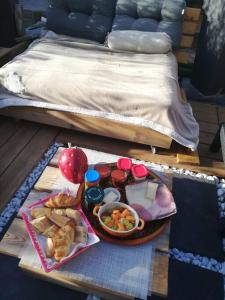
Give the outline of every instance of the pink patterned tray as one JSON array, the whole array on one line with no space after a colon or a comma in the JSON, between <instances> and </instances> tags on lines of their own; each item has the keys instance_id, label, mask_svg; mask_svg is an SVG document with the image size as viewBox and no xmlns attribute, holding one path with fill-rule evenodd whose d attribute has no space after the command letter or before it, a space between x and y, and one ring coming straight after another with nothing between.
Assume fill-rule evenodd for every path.
<instances>
[{"instance_id":1,"label":"pink patterned tray","mask_svg":"<svg viewBox=\"0 0 225 300\"><path fill-rule=\"evenodd\" d=\"M76 244L73 248L68 256L64 258L59 262L57 262L51 258L47 258L45 254L44 247L46 238L43 236L36 233L30 223L30 221L32 218L30 213L32 208L37 207L42 207L44 203L48 201L53 195L49 196L49 197L35 203L25 208L22 208L21 211L22 216L25 223L26 229L29 235L36 252L41 262L41 264L45 272L49 272L57 268L66 263L70 260L76 257L96 243L100 241L83 212L80 208L75 208L80 212L83 224L87 228L88 232L88 241L87 245L80 244Z\"/></svg>"}]
</instances>

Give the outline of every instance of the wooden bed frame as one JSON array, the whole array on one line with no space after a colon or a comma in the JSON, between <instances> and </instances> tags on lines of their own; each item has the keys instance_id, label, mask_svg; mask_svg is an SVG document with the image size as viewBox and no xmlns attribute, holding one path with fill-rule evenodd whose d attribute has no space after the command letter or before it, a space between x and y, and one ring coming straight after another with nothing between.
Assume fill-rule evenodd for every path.
<instances>
[{"instance_id":1,"label":"wooden bed frame","mask_svg":"<svg viewBox=\"0 0 225 300\"><path fill-rule=\"evenodd\" d=\"M121 122L84 115L74 113L70 112L63 112L54 110L23 106L25 107L11 107L5 108L0 110L0 115L12 117L18 119L22 119L32 121L39 123L51 125L69 129L86 132L122 140L130 141L142 144L154 146L169 149L172 143L172 139L165 135L151 129L139 126Z\"/></svg>"}]
</instances>

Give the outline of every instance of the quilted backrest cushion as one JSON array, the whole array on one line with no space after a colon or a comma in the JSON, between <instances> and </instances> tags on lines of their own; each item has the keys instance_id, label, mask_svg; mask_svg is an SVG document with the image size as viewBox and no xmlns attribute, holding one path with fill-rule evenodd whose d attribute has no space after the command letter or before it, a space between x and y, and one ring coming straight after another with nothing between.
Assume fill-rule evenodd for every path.
<instances>
[{"instance_id":1,"label":"quilted backrest cushion","mask_svg":"<svg viewBox=\"0 0 225 300\"><path fill-rule=\"evenodd\" d=\"M100 42L104 42L106 36L109 31L111 31L112 22L114 17L115 11L115 6L116 0L51 0L48 11L47 20L47 25L48 29L52 30L57 33L67 35L93 40Z\"/></svg>"},{"instance_id":2,"label":"quilted backrest cushion","mask_svg":"<svg viewBox=\"0 0 225 300\"><path fill-rule=\"evenodd\" d=\"M173 47L179 47L181 35L181 30L183 15L183 11L185 7L185 0L117 0L116 11L116 15L113 24L112 30L132 30L160 32L164 32L168 34L171 38L173 43Z\"/></svg>"}]
</instances>

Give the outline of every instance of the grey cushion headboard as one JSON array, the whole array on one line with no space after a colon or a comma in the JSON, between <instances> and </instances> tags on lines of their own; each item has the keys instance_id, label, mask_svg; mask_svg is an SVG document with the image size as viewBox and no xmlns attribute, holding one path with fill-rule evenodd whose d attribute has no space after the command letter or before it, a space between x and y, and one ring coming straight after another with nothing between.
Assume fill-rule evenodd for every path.
<instances>
[{"instance_id":1,"label":"grey cushion headboard","mask_svg":"<svg viewBox=\"0 0 225 300\"><path fill-rule=\"evenodd\" d=\"M149 31L153 31L166 32L171 38L173 43L173 47L179 47L181 35L181 28L183 17L182 13L186 5L184 0L117 0L116 11L116 15L113 24L112 30L132 30Z\"/></svg>"},{"instance_id":2,"label":"grey cushion headboard","mask_svg":"<svg viewBox=\"0 0 225 300\"><path fill-rule=\"evenodd\" d=\"M93 40L100 42L104 42L106 36L109 31L111 31L112 22L114 17L116 0L51 0L48 11L47 21L47 25L48 29L52 30L57 33L62 34Z\"/></svg>"},{"instance_id":3,"label":"grey cushion headboard","mask_svg":"<svg viewBox=\"0 0 225 300\"><path fill-rule=\"evenodd\" d=\"M171 38L173 43L173 47L179 47L181 35L182 16L182 12L185 7L185 0L50 0L47 19L47 28L57 33L93 40L103 43L108 32L112 30L129 30L152 31L166 32Z\"/></svg>"}]
</instances>

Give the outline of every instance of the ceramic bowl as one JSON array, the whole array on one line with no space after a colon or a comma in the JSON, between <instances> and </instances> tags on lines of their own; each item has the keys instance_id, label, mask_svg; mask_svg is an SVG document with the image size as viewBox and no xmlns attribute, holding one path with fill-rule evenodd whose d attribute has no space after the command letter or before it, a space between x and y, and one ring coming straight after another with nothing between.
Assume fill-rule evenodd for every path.
<instances>
[{"instance_id":1,"label":"ceramic bowl","mask_svg":"<svg viewBox=\"0 0 225 300\"><path fill-rule=\"evenodd\" d=\"M143 229L145 225L145 221L139 217L135 210L129 206L123 203L119 202L114 202L112 203L108 203L101 206L102 205L96 205L93 211L93 214L97 217L98 217L101 227L108 233L113 236L120 237L126 237L132 235L134 232L143 230ZM102 215L107 212L107 213L111 213L114 209L115 209L121 208L128 209L132 214L135 218L135 226L131 230L125 231L119 231L112 229L105 225L101 218Z\"/></svg>"}]
</instances>

